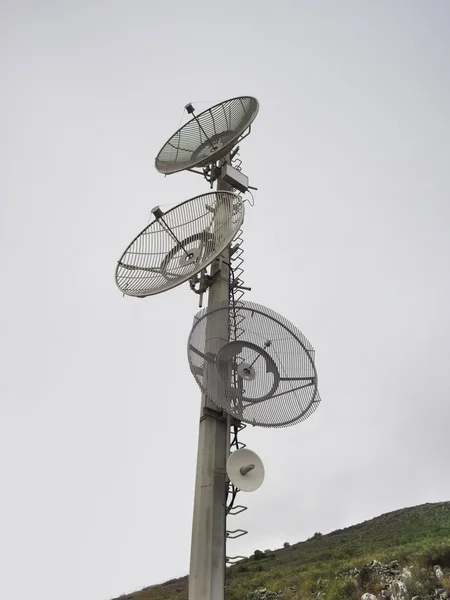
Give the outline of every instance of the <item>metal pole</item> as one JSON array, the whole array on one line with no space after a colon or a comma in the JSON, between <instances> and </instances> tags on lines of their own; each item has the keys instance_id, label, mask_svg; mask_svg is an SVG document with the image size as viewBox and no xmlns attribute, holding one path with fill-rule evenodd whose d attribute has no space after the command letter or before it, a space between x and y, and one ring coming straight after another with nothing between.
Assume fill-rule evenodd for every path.
<instances>
[{"instance_id":1,"label":"metal pole","mask_svg":"<svg viewBox=\"0 0 450 600\"><path fill-rule=\"evenodd\" d=\"M229 453L229 421L223 411L202 395L201 406L193 519L189 581L189 600L225 600L226 543L226 463ZM230 253L228 247L222 254L223 260L216 259L211 266L211 275L221 270L220 274L209 289L208 300L208 310L229 303L229 267ZM217 344L217 337L228 340L228 318L227 311L223 311L226 316L220 315L209 317L206 328L206 337L209 350L217 350L210 345ZM217 182L217 191L229 191L231 187L219 178ZM214 332L215 340L208 342L208 329ZM220 221L220 207L215 218L218 225Z\"/></svg>"}]
</instances>

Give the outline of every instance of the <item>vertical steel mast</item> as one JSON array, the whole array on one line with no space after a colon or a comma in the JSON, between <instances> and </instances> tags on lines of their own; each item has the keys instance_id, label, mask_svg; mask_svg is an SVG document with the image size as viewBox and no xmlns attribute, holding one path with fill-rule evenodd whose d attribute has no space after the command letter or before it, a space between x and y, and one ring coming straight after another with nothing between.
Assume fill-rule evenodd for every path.
<instances>
[{"instance_id":1,"label":"vertical steel mast","mask_svg":"<svg viewBox=\"0 0 450 600\"><path fill-rule=\"evenodd\" d=\"M229 421L226 414L202 394L201 401L195 490L189 580L189 600L223 600L225 596L226 537L226 496L227 486L226 463L229 452ZM229 279L230 247L222 252L221 259L216 259L211 266L210 275L213 276L220 271L209 290L208 297L208 310L218 308L229 301L230 287ZM228 321L217 322L217 316L210 315L208 324L218 336L208 342L210 351L217 350L211 346L218 343L217 338L228 340ZM217 191L228 191L232 188L219 177L217 181ZM216 224L220 224L221 212L219 207L215 216Z\"/></svg>"},{"instance_id":2,"label":"vertical steel mast","mask_svg":"<svg viewBox=\"0 0 450 600\"><path fill-rule=\"evenodd\" d=\"M230 425L232 421L235 432L233 444L238 448L237 431L240 415L231 415L227 408L211 402L225 396L231 383L234 361L222 361L219 370L214 358L236 332L230 334L230 303L235 304L235 290L244 289L235 273L241 274L242 268L232 269L230 259L236 261L242 253L237 244L231 250L230 243L239 234L244 216L243 200L237 192L244 193L249 189L247 177L230 164L239 149L238 143L250 134L252 122L258 114L259 106L256 97L240 96L219 103L197 115L191 102L185 108L192 118L169 138L156 156L155 165L158 172L167 175L187 170L202 175L209 183L216 182L216 191L194 197L165 212L158 205L152 211L154 219L129 245L119 260L116 269L116 283L123 294L142 298L163 292L188 281L192 290L201 296L208 289L208 309L204 315L204 343L197 368L202 372L202 390L194 503L189 582L189 600L225 600L226 544L226 512L232 508L237 489L233 484L230 504L227 508L228 479L226 465L230 450ZM209 277L205 272L210 264Z\"/></svg>"}]
</instances>

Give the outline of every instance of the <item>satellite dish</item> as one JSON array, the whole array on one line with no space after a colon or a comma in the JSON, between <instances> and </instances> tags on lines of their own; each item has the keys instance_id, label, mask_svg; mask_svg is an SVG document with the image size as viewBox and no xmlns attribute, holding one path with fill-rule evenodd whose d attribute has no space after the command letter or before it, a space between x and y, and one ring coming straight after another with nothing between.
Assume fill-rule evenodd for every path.
<instances>
[{"instance_id":1,"label":"satellite dish","mask_svg":"<svg viewBox=\"0 0 450 600\"><path fill-rule=\"evenodd\" d=\"M167 175L187 169L204 166L213 163L227 154L242 138L245 131L251 124L257 115L259 108L259 103L255 98L243 96L224 101L206 110L189 121L174 134L161 149L155 160L155 167L159 172ZM189 113L193 114L192 104L186 106Z\"/></svg>"},{"instance_id":2,"label":"satellite dish","mask_svg":"<svg viewBox=\"0 0 450 600\"><path fill-rule=\"evenodd\" d=\"M191 370L200 388L214 403L239 420L254 425L265 427L283 427L292 425L304 420L315 411L320 401L317 385L317 376L314 360L314 350L303 334L286 319L266 307L250 302L243 302L233 306L226 306L210 310L204 309L197 314L188 340L188 358Z\"/></svg>"},{"instance_id":3,"label":"satellite dish","mask_svg":"<svg viewBox=\"0 0 450 600\"><path fill-rule=\"evenodd\" d=\"M265 472L263 464L259 456L254 452L246 448L242 448L232 453L228 458L226 468L228 476L233 485L240 490L248 492L254 491L260 487L264 480Z\"/></svg>"},{"instance_id":4,"label":"satellite dish","mask_svg":"<svg viewBox=\"0 0 450 600\"><path fill-rule=\"evenodd\" d=\"M162 292L179 285L194 276L213 261L227 246L239 231L244 217L244 205L242 199L232 192L218 191L197 196L178 205L165 213L157 206L152 212L156 218L131 243L120 258L116 270L116 282L120 290L126 295L144 297Z\"/></svg>"}]
</instances>

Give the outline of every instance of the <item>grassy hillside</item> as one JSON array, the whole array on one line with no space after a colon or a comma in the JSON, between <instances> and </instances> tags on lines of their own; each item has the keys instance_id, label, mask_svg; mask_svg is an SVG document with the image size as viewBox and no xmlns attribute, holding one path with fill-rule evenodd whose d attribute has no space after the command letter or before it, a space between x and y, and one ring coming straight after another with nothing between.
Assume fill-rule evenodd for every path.
<instances>
[{"instance_id":1,"label":"grassy hillside","mask_svg":"<svg viewBox=\"0 0 450 600\"><path fill-rule=\"evenodd\" d=\"M302 600L319 597L323 600L360 599L363 592L368 591L377 594L383 585L368 565L373 559L385 564L398 560L398 568L414 565L415 580L413 586L416 593L428 594L436 583L430 575L432 565L439 564L448 576L450 565L450 501L408 508L385 514L360 524L324 535L318 533L310 539L285 548L265 553L255 551L254 555L228 569L227 600L245 600L252 596L265 598L278 597L284 600ZM187 600L187 576L120 597L123 600ZM440 585L450 590L450 582L445 577ZM255 590L267 587L267 592L254 595ZM271 597L269 590L279 594Z\"/></svg>"}]
</instances>

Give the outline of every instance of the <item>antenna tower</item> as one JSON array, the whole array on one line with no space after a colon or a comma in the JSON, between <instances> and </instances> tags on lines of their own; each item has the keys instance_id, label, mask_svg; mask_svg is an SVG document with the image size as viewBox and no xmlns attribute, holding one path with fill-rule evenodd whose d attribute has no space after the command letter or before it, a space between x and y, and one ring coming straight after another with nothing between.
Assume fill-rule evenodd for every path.
<instances>
[{"instance_id":1,"label":"antenna tower","mask_svg":"<svg viewBox=\"0 0 450 600\"><path fill-rule=\"evenodd\" d=\"M169 138L156 157L155 166L160 173L168 175L185 170L201 175L215 189L180 203L166 213L158 206L152 209L154 219L129 245L116 265L116 283L123 294L140 298L163 292L186 282L199 297L200 311L195 315L188 341L188 358L190 369L201 391L201 401L189 581L189 600L224 600L226 587L226 565L245 557L227 556L226 542L246 534L242 529L227 529L226 518L245 511L246 507L235 502L239 491L255 491L264 480L264 466L258 455L245 447L238 437L247 424L264 427L286 427L302 421L316 409L320 401L313 348L303 334L286 319L266 307L243 300L244 293L250 289L243 284L242 224L249 195L253 198L247 176L242 173L238 144L250 133L252 124L259 111L258 100L245 95L222 102L197 115L191 103L184 108L192 118ZM207 307L203 308L204 293L208 295Z\"/></svg>"}]
</instances>

